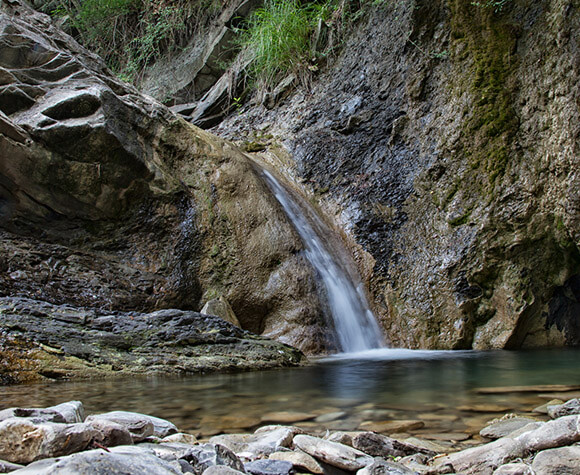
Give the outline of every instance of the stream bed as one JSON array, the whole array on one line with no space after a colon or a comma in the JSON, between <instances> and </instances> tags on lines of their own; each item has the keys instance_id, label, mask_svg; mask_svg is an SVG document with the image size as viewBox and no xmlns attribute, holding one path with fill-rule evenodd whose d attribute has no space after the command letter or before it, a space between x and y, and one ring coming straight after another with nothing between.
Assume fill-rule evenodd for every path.
<instances>
[{"instance_id":1,"label":"stream bed","mask_svg":"<svg viewBox=\"0 0 580 475\"><path fill-rule=\"evenodd\" d=\"M306 367L239 374L219 374L166 377L162 376L75 382L64 382L0 387L0 409L11 407L44 407L71 400L82 400L88 413L123 410L140 412L171 420L181 429L203 438L226 432L248 432L259 426L271 423L294 424L311 431L363 429L392 434L399 433L441 441L477 440L479 430L490 420L508 413L526 413L554 398L567 399L580 396L580 387L541 387L545 385L580 385L580 350L574 349L525 352L491 351L423 351L380 349L354 355L344 355L313 361Z\"/></svg>"}]
</instances>

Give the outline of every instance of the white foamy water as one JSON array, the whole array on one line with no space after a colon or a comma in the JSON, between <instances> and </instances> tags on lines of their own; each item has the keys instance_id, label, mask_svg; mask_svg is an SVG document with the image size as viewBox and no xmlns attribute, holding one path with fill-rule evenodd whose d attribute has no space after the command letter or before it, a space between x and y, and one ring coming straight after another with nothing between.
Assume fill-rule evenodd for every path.
<instances>
[{"instance_id":1,"label":"white foamy water","mask_svg":"<svg viewBox=\"0 0 580 475\"><path fill-rule=\"evenodd\" d=\"M296 198L284 188L274 176L266 170L262 170L263 175L269 187L283 208L304 243L306 257L316 271L324 287L330 313L336 333L336 339L341 352L359 352L384 347L384 341L382 333L370 308L360 284L355 285L349 275L334 255L330 246L326 244L324 236L319 234L306 216L301 206L307 206L306 202L298 203ZM311 220L319 219L313 211L310 215ZM316 226L321 229L326 228L320 221Z\"/></svg>"}]
</instances>

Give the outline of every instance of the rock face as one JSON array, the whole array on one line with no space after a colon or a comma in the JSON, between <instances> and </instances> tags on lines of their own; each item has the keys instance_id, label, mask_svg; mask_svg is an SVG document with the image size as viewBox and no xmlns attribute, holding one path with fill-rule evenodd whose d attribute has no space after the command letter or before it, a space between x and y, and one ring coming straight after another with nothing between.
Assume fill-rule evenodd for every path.
<instances>
[{"instance_id":1,"label":"rock face","mask_svg":"<svg viewBox=\"0 0 580 475\"><path fill-rule=\"evenodd\" d=\"M63 314L74 314L76 309L65 306L58 306L27 299L11 298L0 298L1 326L8 332L40 346L32 346L23 351L20 361L4 369L4 378L29 379L38 374L57 379L70 378L76 376L94 376L110 374L160 372L164 373L259 369L298 364L302 358L301 353L293 348L247 332L219 318L191 311L173 310L161 310L147 314L135 312L102 312L96 309L79 322L61 318ZM154 429L155 421L142 421L145 425L143 433L135 436L146 437L153 434L162 438L171 433L172 427ZM121 413L118 419L112 416L109 420L126 425ZM53 411L57 418L55 422L63 421L58 406Z\"/></svg>"},{"instance_id":2,"label":"rock face","mask_svg":"<svg viewBox=\"0 0 580 475\"><path fill-rule=\"evenodd\" d=\"M258 333L279 321L291 321L285 340L309 350L322 349L310 344L313 335L323 333L324 321L316 293L313 273L301 255L302 242L246 157L237 148L180 120L167 109L116 79L100 60L52 25L49 19L14 1L0 3L0 296L28 298L53 305L68 305L49 313L65 326L81 325L106 315L129 318L128 312L146 313L165 308L200 310L203 302L221 294L227 299L243 328ZM2 324L0 377L12 382L4 369L28 351L46 352L34 342L21 338L22 332ZM22 312L23 328L31 328L30 316Z\"/></svg>"},{"instance_id":3,"label":"rock face","mask_svg":"<svg viewBox=\"0 0 580 475\"><path fill-rule=\"evenodd\" d=\"M580 25L580 10L567 0L552 2L508 1L500 12L459 1L383 2L360 23L342 53L310 91L296 93L280 107L271 111L261 106L214 129L218 133L233 138L258 133L278 135L294 162L285 161L300 183L305 183L339 228L345 229L374 297L376 313L380 314L387 333L395 346L433 348L507 348L578 345L580 336L578 320L580 217L578 154L580 143L577 81L580 74L577 31Z\"/></svg>"}]
</instances>

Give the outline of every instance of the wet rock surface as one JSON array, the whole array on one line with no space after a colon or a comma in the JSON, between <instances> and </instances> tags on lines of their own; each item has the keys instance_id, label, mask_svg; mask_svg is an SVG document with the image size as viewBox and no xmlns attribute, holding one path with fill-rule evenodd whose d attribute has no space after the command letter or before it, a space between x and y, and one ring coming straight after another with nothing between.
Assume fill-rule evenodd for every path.
<instances>
[{"instance_id":1,"label":"wet rock surface","mask_svg":"<svg viewBox=\"0 0 580 475\"><path fill-rule=\"evenodd\" d=\"M99 58L88 52L52 24L49 18L16 1L0 3L0 97L0 294L9 308L21 306L20 298L35 300L39 313L53 315L62 335L78 332L87 322L92 331L107 331L107 316L117 320L169 308L200 311L205 303L221 294L228 301L242 328L258 333L274 328L285 328L275 335L288 343L297 343L310 352L324 349L325 342L315 337L325 325L312 271L301 255L301 241L241 150L186 123L163 106L114 77ZM42 325L48 321L22 312L22 331L4 326L0 349L6 362L19 361L20 373L0 368L3 383L45 378L35 368L36 357L27 362L28 351L49 361L55 376L101 351L86 346L89 341L56 345L52 334L36 336L32 322ZM117 334L113 347L133 346ZM248 352L241 367L251 368L251 356ZM156 364L175 365L164 355ZM108 359L109 345L105 344L102 362ZM46 305L62 306L55 311L42 308ZM249 339L239 349L251 346Z\"/></svg>"},{"instance_id":2,"label":"wet rock surface","mask_svg":"<svg viewBox=\"0 0 580 475\"><path fill-rule=\"evenodd\" d=\"M174 427L169 421L137 413L115 411L108 414L94 414L79 423L32 422L23 416L0 421L0 431L4 431L0 440L0 469L3 473L32 474L64 473L69 474L122 472L129 475L145 473L158 474L220 474L251 473L257 475L284 475L296 473L339 473L417 475L430 475L448 473L496 475L576 473L580 464L580 449L576 443L580 440L578 415L563 416L529 429L516 436L512 435L464 449L451 448L439 453L428 453L407 442L371 433L352 434L354 439L346 440L343 433L322 431L306 434L294 427L278 426L263 426L253 434L232 434L213 439L209 442L198 442L188 434L181 434L180 440L159 439L153 435L128 444L99 438L90 422L114 419L135 425L135 421L154 421L158 427ZM358 450L347 444L322 439L323 434L329 439L356 443L362 450ZM24 408L10 408L13 413L28 410ZM357 438L367 440L365 444L357 443ZM82 404L76 401L74 405L82 410ZM255 443L260 438L268 443ZM37 410L45 413L49 408Z\"/></svg>"},{"instance_id":3,"label":"wet rock surface","mask_svg":"<svg viewBox=\"0 0 580 475\"><path fill-rule=\"evenodd\" d=\"M75 308L68 306L58 306L32 300L0 297L1 328L13 337L34 342L39 346L28 354L29 371L34 372L58 379L80 376L157 372L170 373L200 372L210 370L245 370L298 364L302 358L301 353L290 347L252 334L219 318L190 311L168 309L146 314L131 312L102 313L96 310L79 314ZM163 437L174 431L175 427L158 427L155 431L156 436ZM70 366L62 364L51 367L52 362L58 357L68 359ZM122 414L112 414L109 420L124 424ZM57 407L48 412L56 419L63 417ZM147 424L152 432L157 423L153 421ZM155 433L147 432L143 438ZM21 373L27 368L20 368Z\"/></svg>"},{"instance_id":4,"label":"wet rock surface","mask_svg":"<svg viewBox=\"0 0 580 475\"><path fill-rule=\"evenodd\" d=\"M466 2L448 5L444 2L383 3L363 17L337 59L314 81L311 89L297 91L273 110L261 105L245 108L243 115L233 115L212 130L231 139L251 141L270 134L270 159L294 176L297 185L307 190L339 228L345 230L353 252L373 294L376 313L380 315L387 334L397 346L419 348L509 348L578 345L579 206L578 181L578 118L576 84L579 76L577 39L573 33L580 27L580 12L566 0L553 3L511 2L498 12ZM290 156L271 157L281 145Z\"/></svg>"}]
</instances>

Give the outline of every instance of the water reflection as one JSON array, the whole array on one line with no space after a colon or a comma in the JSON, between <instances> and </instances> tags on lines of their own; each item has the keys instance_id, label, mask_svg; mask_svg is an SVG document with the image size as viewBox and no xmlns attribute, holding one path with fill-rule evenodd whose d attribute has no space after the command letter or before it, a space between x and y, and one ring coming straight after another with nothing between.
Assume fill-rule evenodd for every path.
<instances>
[{"instance_id":1,"label":"water reflection","mask_svg":"<svg viewBox=\"0 0 580 475\"><path fill-rule=\"evenodd\" d=\"M406 419L425 418L426 413L434 415L424 430L467 430L476 424L467 419L474 416L466 406L499 404L513 412L526 411L546 401L540 393L520 394L478 394L477 388L496 386L559 384L580 384L577 362L580 350L529 352L411 352L407 350L383 350L365 355L344 355L317 361L308 367L230 375L191 376L181 378L151 377L85 382L70 382L0 388L0 409L15 406L48 406L74 399L83 400L88 413L116 410L138 411L169 419L182 428L204 435L227 430L248 430L258 425L263 414L278 411L300 411L320 415L339 410L345 413L340 419L324 426L353 430L364 420L382 418ZM323 424L304 422L305 427L322 429Z\"/></svg>"}]
</instances>

